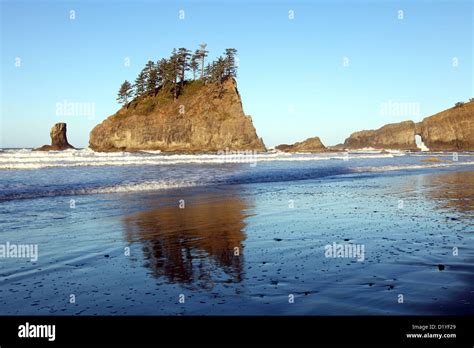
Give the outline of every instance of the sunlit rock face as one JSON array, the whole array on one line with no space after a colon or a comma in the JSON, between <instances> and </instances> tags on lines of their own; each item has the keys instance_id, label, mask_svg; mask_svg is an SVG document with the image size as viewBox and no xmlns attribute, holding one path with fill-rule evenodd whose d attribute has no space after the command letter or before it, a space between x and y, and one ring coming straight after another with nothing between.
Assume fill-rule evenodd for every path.
<instances>
[{"instance_id":1,"label":"sunlit rock face","mask_svg":"<svg viewBox=\"0 0 474 348\"><path fill-rule=\"evenodd\" d=\"M451 108L429 117L424 118L423 121L415 124L413 121L406 121L392 124L388 124L376 130L364 130L353 133L344 141L344 148L349 149L376 148L374 149L393 149L419 151L460 151L474 151L474 102L470 102L462 105ZM421 144L417 146L415 139L416 134L421 136Z\"/></svg>"},{"instance_id":2,"label":"sunlit rock face","mask_svg":"<svg viewBox=\"0 0 474 348\"><path fill-rule=\"evenodd\" d=\"M348 149L360 149L365 148L410 150L417 151L418 149L415 139L416 131L416 127L414 121L407 121L399 123L388 124L376 130L365 130L352 133L349 138L346 139L343 146Z\"/></svg>"},{"instance_id":3,"label":"sunlit rock face","mask_svg":"<svg viewBox=\"0 0 474 348\"><path fill-rule=\"evenodd\" d=\"M421 122L417 124L417 133L421 135L423 143L432 151L474 151L474 102L470 102L460 106L451 108L434 115L426 118Z\"/></svg>"},{"instance_id":4,"label":"sunlit rock face","mask_svg":"<svg viewBox=\"0 0 474 348\"><path fill-rule=\"evenodd\" d=\"M155 96L141 97L136 99L105 120L91 131L89 145L94 151L119 151L160 150L166 152L216 152L224 150L249 150L262 151L266 150L262 140L258 137L250 116L245 115L236 82L233 78L229 78L221 85L211 83L205 84L200 81L193 81L185 85L182 94L176 100L166 91L158 91Z\"/></svg>"}]
</instances>

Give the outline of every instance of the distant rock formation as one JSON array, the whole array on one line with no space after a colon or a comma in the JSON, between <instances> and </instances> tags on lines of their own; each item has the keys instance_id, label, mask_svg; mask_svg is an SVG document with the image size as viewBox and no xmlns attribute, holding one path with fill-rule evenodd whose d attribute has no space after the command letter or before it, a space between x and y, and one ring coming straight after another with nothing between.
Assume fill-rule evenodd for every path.
<instances>
[{"instance_id":1,"label":"distant rock formation","mask_svg":"<svg viewBox=\"0 0 474 348\"><path fill-rule=\"evenodd\" d=\"M420 135L423 142L431 151L474 151L474 102L468 102L468 103L448 109L429 117L424 118L422 122L418 123L416 129L416 133Z\"/></svg>"},{"instance_id":2,"label":"distant rock formation","mask_svg":"<svg viewBox=\"0 0 474 348\"><path fill-rule=\"evenodd\" d=\"M416 144L415 136L420 135L422 141L427 148L431 151L474 151L474 102L470 102L446 110L432 116L424 118L423 121L416 124L412 121L408 121L386 125L376 130L366 130L353 133L344 141L344 148L349 149L376 148L374 149L392 149L418 151L420 150Z\"/></svg>"},{"instance_id":3,"label":"distant rock formation","mask_svg":"<svg viewBox=\"0 0 474 348\"><path fill-rule=\"evenodd\" d=\"M245 150L266 151L263 141L258 137L250 116L244 115L241 99L237 88L235 79L229 78L224 81L222 86L212 83L205 84L201 81L192 81L187 83L178 99L174 100L172 95L161 90L154 96L141 97L137 98L95 127L90 134L89 147L95 151L119 151L160 150L164 152L184 152L193 153L221 151L225 149L234 150Z\"/></svg>"},{"instance_id":4,"label":"distant rock formation","mask_svg":"<svg viewBox=\"0 0 474 348\"><path fill-rule=\"evenodd\" d=\"M348 149L360 149L364 148L385 149L414 150L412 151L418 151L415 140L416 130L416 124L412 121L407 121L399 123L388 124L376 130L365 130L352 133L349 138L346 139L343 146Z\"/></svg>"},{"instance_id":5,"label":"distant rock formation","mask_svg":"<svg viewBox=\"0 0 474 348\"><path fill-rule=\"evenodd\" d=\"M50 133L51 141L51 145L43 145L42 147L34 149L34 151L54 151L70 149L74 149L74 147L68 143L67 136L67 130L66 123L56 123L51 129Z\"/></svg>"},{"instance_id":6,"label":"distant rock formation","mask_svg":"<svg viewBox=\"0 0 474 348\"><path fill-rule=\"evenodd\" d=\"M275 147L278 150L285 152L308 152L312 153L321 152L326 152L327 148L324 146L319 137L313 137L305 140L301 142L296 142L294 145L282 144Z\"/></svg>"},{"instance_id":7,"label":"distant rock formation","mask_svg":"<svg viewBox=\"0 0 474 348\"><path fill-rule=\"evenodd\" d=\"M345 148L344 144L341 143L336 145L331 146L327 146L328 150L337 152L344 151L345 149Z\"/></svg>"}]
</instances>

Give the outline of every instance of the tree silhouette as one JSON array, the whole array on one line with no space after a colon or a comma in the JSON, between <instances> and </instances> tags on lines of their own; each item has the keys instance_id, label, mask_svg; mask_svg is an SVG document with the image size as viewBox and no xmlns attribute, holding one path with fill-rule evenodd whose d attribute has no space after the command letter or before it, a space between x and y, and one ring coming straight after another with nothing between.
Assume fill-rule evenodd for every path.
<instances>
[{"instance_id":1,"label":"tree silhouette","mask_svg":"<svg viewBox=\"0 0 474 348\"><path fill-rule=\"evenodd\" d=\"M236 77L237 75L237 68L235 64L235 57L238 51L234 48L227 48L225 51L225 64L226 62L225 71L225 75L228 76Z\"/></svg>"},{"instance_id":2,"label":"tree silhouette","mask_svg":"<svg viewBox=\"0 0 474 348\"><path fill-rule=\"evenodd\" d=\"M146 83L147 83L146 79L146 75L144 71L142 70L137 77L135 81L135 96L142 96L145 94L146 88Z\"/></svg>"},{"instance_id":3,"label":"tree silhouette","mask_svg":"<svg viewBox=\"0 0 474 348\"><path fill-rule=\"evenodd\" d=\"M196 81L197 73L200 69L200 78L206 83L216 83L220 84L220 90L223 91L222 83L229 77L237 77L236 57L237 51L234 47L225 49L224 55L205 65L205 59L208 55L207 46L205 43L201 43L193 55L190 50L183 47L177 49L173 49L169 58L162 58L155 63L149 60L136 78L134 87L127 80L122 84L119 91L118 100L122 103L127 104L133 93L133 88L135 88L134 97L150 96L154 96L157 90L162 89L168 93L172 93L174 100L178 98L184 87L186 82L186 72L191 70L193 75L192 78Z\"/></svg>"},{"instance_id":4,"label":"tree silhouette","mask_svg":"<svg viewBox=\"0 0 474 348\"><path fill-rule=\"evenodd\" d=\"M149 95L154 95L159 85L159 77L157 68L155 66L149 70L148 75L146 86L146 93Z\"/></svg>"},{"instance_id":5,"label":"tree silhouette","mask_svg":"<svg viewBox=\"0 0 474 348\"><path fill-rule=\"evenodd\" d=\"M148 74L149 74L151 70L155 68L155 63L153 61L149 60L146 64L143 70L147 77L148 79Z\"/></svg>"},{"instance_id":6,"label":"tree silhouette","mask_svg":"<svg viewBox=\"0 0 474 348\"><path fill-rule=\"evenodd\" d=\"M191 53L188 49L184 48L179 48L177 54L178 63L178 67L180 75L180 83L181 87L183 87L185 80L185 73L190 69L189 64Z\"/></svg>"},{"instance_id":7,"label":"tree silhouette","mask_svg":"<svg viewBox=\"0 0 474 348\"><path fill-rule=\"evenodd\" d=\"M169 58L170 64L168 65L169 73L170 77L171 77L173 82L173 86L172 90L173 90L174 99L178 98L179 91L178 82L178 78L180 74L180 60L178 52L174 48L173 50L170 59Z\"/></svg>"},{"instance_id":8,"label":"tree silhouette","mask_svg":"<svg viewBox=\"0 0 474 348\"><path fill-rule=\"evenodd\" d=\"M117 100L119 103L124 104L124 105L128 103L128 99L132 97L133 93L133 89L132 86L129 81L125 80L122 84L119 90Z\"/></svg>"},{"instance_id":9,"label":"tree silhouette","mask_svg":"<svg viewBox=\"0 0 474 348\"><path fill-rule=\"evenodd\" d=\"M192 55L190 63L190 69L192 70L193 74L193 80L196 80L196 72L199 67L199 62L198 64L199 56L195 53L196 54Z\"/></svg>"}]
</instances>

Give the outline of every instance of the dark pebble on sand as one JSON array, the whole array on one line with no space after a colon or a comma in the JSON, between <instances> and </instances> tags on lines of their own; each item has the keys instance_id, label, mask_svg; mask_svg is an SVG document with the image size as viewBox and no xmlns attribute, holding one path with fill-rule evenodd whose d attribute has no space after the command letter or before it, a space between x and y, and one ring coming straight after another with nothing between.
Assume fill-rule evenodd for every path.
<instances>
[{"instance_id":1,"label":"dark pebble on sand","mask_svg":"<svg viewBox=\"0 0 474 348\"><path fill-rule=\"evenodd\" d=\"M438 267L439 270L442 271L445 269L445 266L441 264L439 264Z\"/></svg>"},{"instance_id":2,"label":"dark pebble on sand","mask_svg":"<svg viewBox=\"0 0 474 348\"><path fill-rule=\"evenodd\" d=\"M103 256L107 258L111 257L107 254L105 255Z\"/></svg>"}]
</instances>

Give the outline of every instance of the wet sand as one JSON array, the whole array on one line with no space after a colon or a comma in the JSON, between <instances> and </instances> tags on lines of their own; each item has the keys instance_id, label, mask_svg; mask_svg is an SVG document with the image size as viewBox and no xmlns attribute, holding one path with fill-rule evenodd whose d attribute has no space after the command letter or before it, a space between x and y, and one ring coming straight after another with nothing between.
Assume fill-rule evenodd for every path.
<instances>
[{"instance_id":1,"label":"wet sand","mask_svg":"<svg viewBox=\"0 0 474 348\"><path fill-rule=\"evenodd\" d=\"M38 242L41 257L36 263L20 260L2 260L4 267L0 273L0 314L106 315L111 314L158 315L163 314L246 315L338 315L405 314L409 315L474 314L474 172L454 172L440 174L344 176L328 180L315 180L178 189L155 193L115 194L84 196L77 202L80 212L63 209L65 196L48 200L48 207L42 207L40 199L23 208L38 227L27 237L15 236L15 221L6 221L8 232L2 232L6 240ZM364 245L364 262L349 257L327 258L324 247L333 243ZM75 303L70 303L71 294L75 295Z\"/></svg>"}]
</instances>

